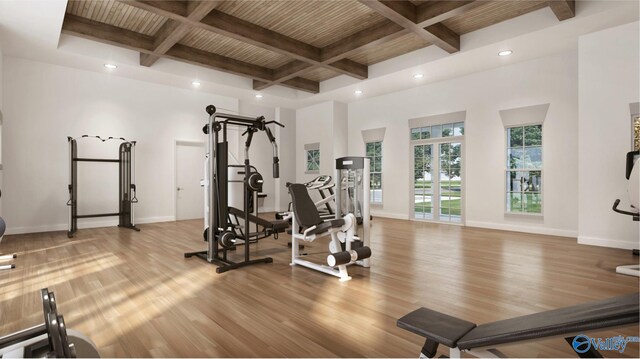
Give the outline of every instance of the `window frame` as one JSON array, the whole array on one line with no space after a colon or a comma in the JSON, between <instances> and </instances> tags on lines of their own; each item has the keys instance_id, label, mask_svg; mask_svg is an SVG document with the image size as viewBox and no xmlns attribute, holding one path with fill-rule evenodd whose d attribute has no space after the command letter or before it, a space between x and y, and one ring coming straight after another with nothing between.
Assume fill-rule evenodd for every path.
<instances>
[{"instance_id":1,"label":"window frame","mask_svg":"<svg viewBox=\"0 0 640 359\"><path fill-rule=\"evenodd\" d=\"M383 153L384 149L383 140L377 141L365 142L365 155L370 158L371 165L375 170L375 159L378 158L380 159L380 171L378 172L370 170L370 188L369 201L370 205L377 206L382 206L384 202L384 197L383 182L384 184L383 175L383 168L384 164L383 160L384 156ZM380 175L380 184L381 200L378 202L372 200L372 195L373 187L371 184L371 179L375 173ZM379 143L380 147L380 156L375 156L375 147L374 150L374 156L368 156L367 151L367 146L370 144L376 144Z\"/></svg>"},{"instance_id":2,"label":"window frame","mask_svg":"<svg viewBox=\"0 0 640 359\"><path fill-rule=\"evenodd\" d=\"M305 174L316 174L320 173L321 157L320 149L316 149L306 149L305 152ZM314 162L309 161L310 157L309 153L313 151L317 151L318 154L317 159L318 159L317 164L317 169L309 169L309 164Z\"/></svg>"},{"instance_id":3,"label":"window frame","mask_svg":"<svg viewBox=\"0 0 640 359\"><path fill-rule=\"evenodd\" d=\"M505 158L504 183L503 191L504 197L503 196L504 211L505 215L544 217L545 191L546 183L545 185L544 165L545 161L544 154L544 124L541 122L536 122L534 123L528 123L509 126L504 126L505 142L505 150L504 154ZM518 212L514 211L508 209L509 193L519 193L523 196L526 192L522 191L518 192L509 191L509 184L507 180L510 172L531 172L534 171L540 171L540 189L539 193L541 202L540 207L540 212L526 212L522 210ZM541 151L541 163L540 168L530 168L526 167L513 169L509 167L509 150L514 147L510 146L509 130L514 129L515 128L523 128L523 145L522 143L523 157L527 147L540 147ZM541 138L539 146L526 146L524 128L531 126L541 126Z\"/></svg>"}]
</instances>

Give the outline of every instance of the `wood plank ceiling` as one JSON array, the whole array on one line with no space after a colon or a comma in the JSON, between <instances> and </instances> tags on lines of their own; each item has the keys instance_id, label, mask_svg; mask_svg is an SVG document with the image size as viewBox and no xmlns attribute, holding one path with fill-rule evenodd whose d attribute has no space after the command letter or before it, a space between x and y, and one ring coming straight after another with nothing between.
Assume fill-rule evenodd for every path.
<instances>
[{"instance_id":1,"label":"wood plank ceiling","mask_svg":"<svg viewBox=\"0 0 640 359\"><path fill-rule=\"evenodd\" d=\"M253 88L260 91L275 84L313 93L319 93L319 82L343 74L359 79L367 79L368 66L427 46L437 46L450 53L459 52L461 35L549 6L560 21L573 17L575 13L575 0L481 0L471 1L449 0L402 1L352 0L234 0L192 1L92 0L69 0L61 32L130 49L140 52L140 65L151 66L160 58L166 58L244 76L253 79Z\"/></svg>"}]
</instances>

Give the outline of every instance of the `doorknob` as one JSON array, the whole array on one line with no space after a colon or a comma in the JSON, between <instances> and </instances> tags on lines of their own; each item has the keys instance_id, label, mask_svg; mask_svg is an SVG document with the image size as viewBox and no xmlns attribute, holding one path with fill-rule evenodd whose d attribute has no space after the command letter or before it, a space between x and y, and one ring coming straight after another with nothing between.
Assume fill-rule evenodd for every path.
<instances>
[{"instance_id":1,"label":"doorknob","mask_svg":"<svg viewBox=\"0 0 640 359\"><path fill-rule=\"evenodd\" d=\"M177 191L183 190L185 188L177 187Z\"/></svg>"}]
</instances>

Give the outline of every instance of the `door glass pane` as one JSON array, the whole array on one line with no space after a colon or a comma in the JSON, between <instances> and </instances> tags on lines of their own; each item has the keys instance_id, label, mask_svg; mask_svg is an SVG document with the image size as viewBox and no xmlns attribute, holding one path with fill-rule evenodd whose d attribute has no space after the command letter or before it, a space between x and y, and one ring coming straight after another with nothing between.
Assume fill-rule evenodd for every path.
<instances>
[{"instance_id":1,"label":"door glass pane","mask_svg":"<svg viewBox=\"0 0 640 359\"><path fill-rule=\"evenodd\" d=\"M461 143L441 143L433 145L414 145L414 201L413 210L415 219L432 219L447 222L461 222L462 213L461 208L462 181L461 174L462 160ZM432 151L437 149L437 155Z\"/></svg>"},{"instance_id":2,"label":"door glass pane","mask_svg":"<svg viewBox=\"0 0 640 359\"><path fill-rule=\"evenodd\" d=\"M459 122L461 123L455 123L454 126L454 136L459 136L464 135L464 122Z\"/></svg>"},{"instance_id":3,"label":"door glass pane","mask_svg":"<svg viewBox=\"0 0 640 359\"><path fill-rule=\"evenodd\" d=\"M414 148L414 218L419 219L432 219L433 217L431 201L432 199L432 192L431 187L432 183L431 176L431 149L432 145L416 145Z\"/></svg>"},{"instance_id":4,"label":"door glass pane","mask_svg":"<svg viewBox=\"0 0 640 359\"><path fill-rule=\"evenodd\" d=\"M427 139L431 138L431 134L430 127L423 127L421 130L421 138L423 139Z\"/></svg>"},{"instance_id":5,"label":"door glass pane","mask_svg":"<svg viewBox=\"0 0 640 359\"><path fill-rule=\"evenodd\" d=\"M445 137L449 137L453 135L453 124L445 124L443 125L442 126L442 136Z\"/></svg>"},{"instance_id":6,"label":"door glass pane","mask_svg":"<svg viewBox=\"0 0 640 359\"><path fill-rule=\"evenodd\" d=\"M421 129L419 128L413 128L412 130L411 128L411 132L410 139L413 140L418 140L420 139Z\"/></svg>"},{"instance_id":7,"label":"door glass pane","mask_svg":"<svg viewBox=\"0 0 640 359\"><path fill-rule=\"evenodd\" d=\"M437 138L442 136L442 126L440 125L433 125L435 126L431 126L431 137L433 138Z\"/></svg>"}]
</instances>

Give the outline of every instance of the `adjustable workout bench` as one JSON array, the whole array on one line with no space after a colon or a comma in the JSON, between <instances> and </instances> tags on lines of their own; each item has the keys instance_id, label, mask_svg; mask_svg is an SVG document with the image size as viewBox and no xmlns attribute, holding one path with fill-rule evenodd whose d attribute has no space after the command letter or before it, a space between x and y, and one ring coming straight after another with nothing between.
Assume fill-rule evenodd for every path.
<instances>
[{"instance_id":1,"label":"adjustable workout bench","mask_svg":"<svg viewBox=\"0 0 640 359\"><path fill-rule=\"evenodd\" d=\"M547 339L553 337L563 337L571 345L575 336L592 331L631 325L639 322L639 292L621 296L543 312L480 325L425 308L421 308L403 317L396 322L399 327L426 338L420 357L435 357L439 343L450 347L450 358L459 358L462 351L478 357L506 357L494 347L500 345L513 344L518 342ZM579 355L582 357L602 357L592 346L589 351Z\"/></svg>"}]
</instances>

